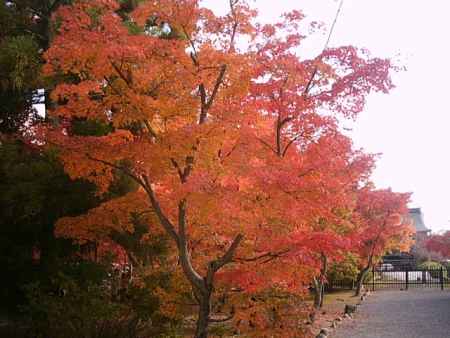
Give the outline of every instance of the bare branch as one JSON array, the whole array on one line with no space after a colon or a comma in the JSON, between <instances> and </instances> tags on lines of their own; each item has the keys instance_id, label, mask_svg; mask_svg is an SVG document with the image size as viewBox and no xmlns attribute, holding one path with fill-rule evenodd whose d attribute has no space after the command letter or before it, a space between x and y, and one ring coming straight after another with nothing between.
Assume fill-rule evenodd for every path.
<instances>
[{"instance_id":1,"label":"bare branch","mask_svg":"<svg viewBox=\"0 0 450 338\"><path fill-rule=\"evenodd\" d=\"M181 169L175 159L171 158L170 159L170 160L172 164L175 168L176 169L178 174L180 178L180 180L183 180L183 173Z\"/></svg>"},{"instance_id":2,"label":"bare branch","mask_svg":"<svg viewBox=\"0 0 450 338\"><path fill-rule=\"evenodd\" d=\"M239 23L236 17L235 5L240 1L238 0L231 0L229 1L230 11L232 16L234 20L231 37L230 39L229 52L233 52L234 50L234 42L238 26L239 26Z\"/></svg>"},{"instance_id":3,"label":"bare branch","mask_svg":"<svg viewBox=\"0 0 450 338\"><path fill-rule=\"evenodd\" d=\"M233 260L233 257L237 248L244 237L242 234L238 234L235 238L227 251L224 255L214 262L216 272L218 270L225 265L229 263Z\"/></svg>"},{"instance_id":4,"label":"bare branch","mask_svg":"<svg viewBox=\"0 0 450 338\"><path fill-rule=\"evenodd\" d=\"M265 141L257 137L256 138L257 140L261 142L261 143L267 147L277 155L278 155L277 151L269 144Z\"/></svg>"},{"instance_id":5,"label":"bare branch","mask_svg":"<svg viewBox=\"0 0 450 338\"><path fill-rule=\"evenodd\" d=\"M187 31L184 26L182 26L183 32L188 40L190 44L193 51L190 54L190 56L195 66L197 67L199 66L198 55L194 42Z\"/></svg>"},{"instance_id":6,"label":"bare branch","mask_svg":"<svg viewBox=\"0 0 450 338\"><path fill-rule=\"evenodd\" d=\"M328 36L323 48L322 53L328 48L328 45L330 41L337 21L343 5L344 0L341 0L341 1L338 8L333 22ZM314 80L315 77L318 70L318 69L317 65L316 65L307 85L302 95L305 99L309 94L309 92L312 87Z\"/></svg>"},{"instance_id":7,"label":"bare branch","mask_svg":"<svg viewBox=\"0 0 450 338\"><path fill-rule=\"evenodd\" d=\"M131 172L128 168L120 166L108 161L100 159L95 158L88 154L85 154L88 159L97 162L101 163L105 165L113 168L119 170L134 180L139 184L144 187L144 182L136 175Z\"/></svg>"},{"instance_id":8,"label":"bare branch","mask_svg":"<svg viewBox=\"0 0 450 338\"><path fill-rule=\"evenodd\" d=\"M311 89L314 79L318 70L318 68L316 65L311 75L306 87L305 88L302 94L303 98L307 99L306 98L308 97L310 89Z\"/></svg>"},{"instance_id":9,"label":"bare branch","mask_svg":"<svg viewBox=\"0 0 450 338\"><path fill-rule=\"evenodd\" d=\"M286 154L290 146L302 136L303 136L303 133L300 133L298 134L289 141L286 145L282 153L283 158Z\"/></svg>"},{"instance_id":10,"label":"bare branch","mask_svg":"<svg viewBox=\"0 0 450 338\"><path fill-rule=\"evenodd\" d=\"M163 227L166 231L179 246L180 239L178 235L175 230L175 228L168 218L164 214L152 188L148 178L146 175L143 175L143 187L147 193L149 197L150 201L155 212Z\"/></svg>"},{"instance_id":11,"label":"bare branch","mask_svg":"<svg viewBox=\"0 0 450 338\"><path fill-rule=\"evenodd\" d=\"M187 244L186 223L186 218L187 200L183 198L178 204L178 243L177 241L180 262L183 270L186 276L194 287L198 291L205 292L206 287L204 283L204 280L194 268L192 264Z\"/></svg>"},{"instance_id":12,"label":"bare branch","mask_svg":"<svg viewBox=\"0 0 450 338\"><path fill-rule=\"evenodd\" d=\"M228 249L224 255L215 260L209 262L207 270L206 278L205 279L206 287L212 287L215 273L227 264L233 262L233 257L237 248L244 237L242 234L238 234L233 241Z\"/></svg>"},{"instance_id":13,"label":"bare branch","mask_svg":"<svg viewBox=\"0 0 450 338\"><path fill-rule=\"evenodd\" d=\"M218 92L218 90L223 81L227 67L224 63L220 68L220 71L215 83L215 85L212 93L207 103L207 107L205 108L209 109L211 106Z\"/></svg>"},{"instance_id":14,"label":"bare branch","mask_svg":"<svg viewBox=\"0 0 450 338\"><path fill-rule=\"evenodd\" d=\"M143 122L151 136L155 138L155 139L157 138L157 134L156 133L153 129L148 121L144 119Z\"/></svg>"},{"instance_id":15,"label":"bare branch","mask_svg":"<svg viewBox=\"0 0 450 338\"><path fill-rule=\"evenodd\" d=\"M286 249L281 251L273 253L274 252L268 252L254 257L246 258L235 258L235 261L240 262L252 262L260 260L260 259L264 259L269 258L274 259L282 256L290 251L290 249Z\"/></svg>"},{"instance_id":16,"label":"bare branch","mask_svg":"<svg viewBox=\"0 0 450 338\"><path fill-rule=\"evenodd\" d=\"M105 76L104 75L104 79L107 83L110 88L114 91L116 95L121 96L126 96L126 94L124 93L120 93L113 85L110 79ZM151 136L155 138L157 138L157 134L156 133L153 129L148 121L144 119L143 122ZM136 107L136 108L140 110L140 108Z\"/></svg>"},{"instance_id":17,"label":"bare branch","mask_svg":"<svg viewBox=\"0 0 450 338\"><path fill-rule=\"evenodd\" d=\"M116 72L119 76L126 84L130 89L132 86L131 80L125 76L125 75L120 68L116 65L114 61L110 60L110 63Z\"/></svg>"},{"instance_id":18,"label":"bare branch","mask_svg":"<svg viewBox=\"0 0 450 338\"><path fill-rule=\"evenodd\" d=\"M206 120L208 111L212 105L216 97L221 84L223 83L223 81L227 67L225 64L220 67L219 73L216 79L214 87L210 97L207 100L206 90L203 84L199 84L199 88L201 100L201 111L199 120L199 124L203 124Z\"/></svg>"}]
</instances>

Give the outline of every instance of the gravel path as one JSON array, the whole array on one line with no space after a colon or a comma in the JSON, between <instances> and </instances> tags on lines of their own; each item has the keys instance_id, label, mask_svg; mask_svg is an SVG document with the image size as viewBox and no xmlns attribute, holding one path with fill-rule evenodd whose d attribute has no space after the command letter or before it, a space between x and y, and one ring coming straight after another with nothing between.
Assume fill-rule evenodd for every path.
<instances>
[{"instance_id":1,"label":"gravel path","mask_svg":"<svg viewBox=\"0 0 450 338\"><path fill-rule=\"evenodd\" d=\"M354 320L346 319L330 337L334 338L436 338L450 338L450 290L442 291L438 289L422 289L420 290L398 291L378 291L371 294L359 308Z\"/></svg>"}]
</instances>

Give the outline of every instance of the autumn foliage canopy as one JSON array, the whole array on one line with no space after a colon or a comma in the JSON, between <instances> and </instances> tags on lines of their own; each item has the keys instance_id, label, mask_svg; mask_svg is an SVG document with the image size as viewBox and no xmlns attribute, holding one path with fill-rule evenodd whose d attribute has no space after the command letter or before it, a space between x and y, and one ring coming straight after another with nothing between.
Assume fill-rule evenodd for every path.
<instances>
[{"instance_id":1,"label":"autumn foliage canopy","mask_svg":"<svg viewBox=\"0 0 450 338\"><path fill-rule=\"evenodd\" d=\"M450 231L448 231L440 235L434 235L429 238L425 244L427 249L431 252L440 253L443 257L448 258L450 257Z\"/></svg>"},{"instance_id":2,"label":"autumn foliage canopy","mask_svg":"<svg viewBox=\"0 0 450 338\"><path fill-rule=\"evenodd\" d=\"M401 217L406 213L407 195L397 195L388 190L374 191L368 183L375 157L354 148L351 140L341 132L338 119L355 118L363 109L367 95L374 91L386 93L393 87L389 75L393 68L388 60L371 57L367 51L348 46L326 49L313 59L303 59L299 53L304 37L301 32L304 17L298 10L285 14L279 23L259 25L257 14L244 1L230 0L230 12L220 17L194 0L171 0L143 1L125 16L120 11L120 4L112 0L74 1L73 6L61 6L54 18L60 28L46 55L45 75L64 79L50 94L55 106L50 115L60 122L39 130L47 145L57 146L66 171L71 177L88 179L96 184L100 196L108 191L117 171L123 172L137 183L138 189L116 199L111 200L82 216L63 218L57 224L57 234L80 242L105 241L113 231L134 232L129 213L142 216L156 234L164 234L172 240L173 254L200 307L196 336L203 338L202 315L207 323L212 318L210 303L215 291L234 292L228 299L232 304L234 294L255 294L274 289L297 294L302 294L321 270L321 255L337 261L348 251L362 252L365 260L371 252L378 256L407 234ZM81 119L111 125L111 131L102 136L84 136L73 133L72 122ZM248 310L242 309L233 318L238 322L248 322ZM263 319L253 318L252 325L263 325Z\"/></svg>"}]
</instances>

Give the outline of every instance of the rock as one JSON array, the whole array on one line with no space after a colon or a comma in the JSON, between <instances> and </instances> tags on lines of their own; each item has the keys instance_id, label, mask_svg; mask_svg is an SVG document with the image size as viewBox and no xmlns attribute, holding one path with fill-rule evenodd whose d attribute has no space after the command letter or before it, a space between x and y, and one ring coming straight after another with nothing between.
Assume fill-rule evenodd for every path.
<instances>
[{"instance_id":1,"label":"rock","mask_svg":"<svg viewBox=\"0 0 450 338\"><path fill-rule=\"evenodd\" d=\"M314 323L315 319L315 314L316 316L315 312L311 312L309 315L309 321L312 323Z\"/></svg>"},{"instance_id":2,"label":"rock","mask_svg":"<svg viewBox=\"0 0 450 338\"><path fill-rule=\"evenodd\" d=\"M357 309L356 305L352 305L346 304L345 306L344 313L347 314L355 313Z\"/></svg>"},{"instance_id":3,"label":"rock","mask_svg":"<svg viewBox=\"0 0 450 338\"><path fill-rule=\"evenodd\" d=\"M324 338L328 337L328 336L330 332L330 330L326 328L321 328L320 333L315 337L318 338Z\"/></svg>"}]
</instances>

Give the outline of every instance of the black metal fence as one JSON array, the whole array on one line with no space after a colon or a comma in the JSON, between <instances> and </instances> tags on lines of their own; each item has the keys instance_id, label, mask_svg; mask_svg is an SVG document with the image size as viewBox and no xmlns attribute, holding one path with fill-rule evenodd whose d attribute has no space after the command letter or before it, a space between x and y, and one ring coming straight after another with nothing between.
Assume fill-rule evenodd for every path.
<instances>
[{"instance_id":1,"label":"black metal fence","mask_svg":"<svg viewBox=\"0 0 450 338\"><path fill-rule=\"evenodd\" d=\"M367 274L363 284L366 289L374 290L389 289L396 289L407 290L411 288L431 288L450 289L450 267L437 267L420 268L409 265L394 265L385 263L373 267ZM356 280L345 279L347 280L329 280L325 287L325 291L351 290L356 288Z\"/></svg>"},{"instance_id":2,"label":"black metal fence","mask_svg":"<svg viewBox=\"0 0 450 338\"><path fill-rule=\"evenodd\" d=\"M406 290L410 288L439 288L443 290L446 288L450 288L450 269L444 267L434 268L430 267L426 268L417 268L409 266L394 266L390 264L382 264L373 267L364 282L365 287L372 290L383 289L402 289Z\"/></svg>"},{"instance_id":3,"label":"black metal fence","mask_svg":"<svg viewBox=\"0 0 450 338\"><path fill-rule=\"evenodd\" d=\"M348 280L350 279L342 280L331 280L333 279L329 280L325 286L325 290L326 292L344 290L351 290L355 288L356 286L356 280Z\"/></svg>"}]
</instances>

